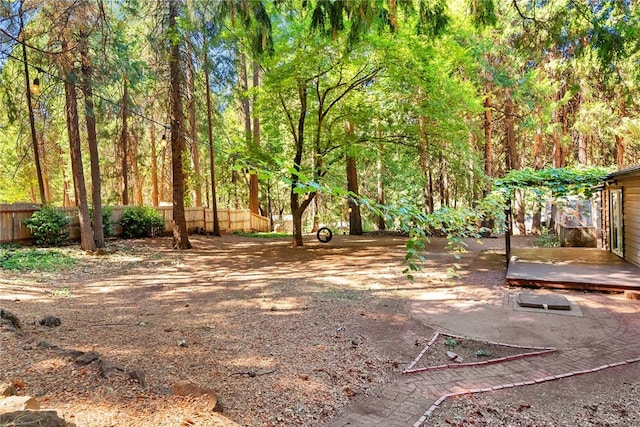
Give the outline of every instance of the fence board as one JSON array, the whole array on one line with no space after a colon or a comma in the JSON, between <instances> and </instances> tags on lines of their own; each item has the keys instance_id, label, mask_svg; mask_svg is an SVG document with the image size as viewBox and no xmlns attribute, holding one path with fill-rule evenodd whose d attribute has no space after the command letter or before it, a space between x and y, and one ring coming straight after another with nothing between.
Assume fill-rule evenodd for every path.
<instances>
[{"instance_id":1,"label":"fence board","mask_svg":"<svg viewBox=\"0 0 640 427\"><path fill-rule=\"evenodd\" d=\"M23 223L24 220L30 218L35 210L39 209L38 205L26 204L14 204L10 205L4 204L0 204L0 241L4 242L13 241L20 241L30 239L31 235L30 231Z\"/></svg>"},{"instance_id":2,"label":"fence board","mask_svg":"<svg viewBox=\"0 0 640 427\"><path fill-rule=\"evenodd\" d=\"M24 204L0 205L0 242L18 241L31 239L30 230L23 225L24 219L30 218L34 212L40 208L36 205ZM218 216L220 229L227 232L240 231L248 232L253 231L267 232L271 230L268 218L253 214L247 210L233 209L218 209ZM209 208L197 207L185 208L185 215L188 232L213 231L213 210ZM77 208L59 208L63 213L69 217L71 221L68 227L71 239L79 239L80 235L79 221ZM126 206L111 207L112 212L110 220L113 225L113 233L117 236L122 235L122 228L119 224ZM165 224L164 231L169 233L173 228L173 211L172 206L162 206L154 208L164 217Z\"/></svg>"}]
</instances>

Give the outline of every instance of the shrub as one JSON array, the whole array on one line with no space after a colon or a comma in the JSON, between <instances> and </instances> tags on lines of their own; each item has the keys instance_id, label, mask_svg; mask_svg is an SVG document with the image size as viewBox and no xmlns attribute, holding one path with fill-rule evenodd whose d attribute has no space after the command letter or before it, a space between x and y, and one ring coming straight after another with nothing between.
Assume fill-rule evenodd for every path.
<instances>
[{"instance_id":1,"label":"shrub","mask_svg":"<svg viewBox=\"0 0 640 427\"><path fill-rule=\"evenodd\" d=\"M103 226L104 237L108 237L112 235L113 233L113 225L111 222L112 208L103 206L102 210Z\"/></svg>"},{"instance_id":2,"label":"shrub","mask_svg":"<svg viewBox=\"0 0 640 427\"><path fill-rule=\"evenodd\" d=\"M534 243L535 247L560 247L560 242L557 236L553 231L549 230L545 227L543 227L540 235Z\"/></svg>"},{"instance_id":3,"label":"shrub","mask_svg":"<svg viewBox=\"0 0 640 427\"><path fill-rule=\"evenodd\" d=\"M104 206L102 208L102 213L103 231L104 237L110 237L113 233L113 224L111 223L112 207ZM90 208L90 216L93 220L93 208Z\"/></svg>"},{"instance_id":4,"label":"shrub","mask_svg":"<svg viewBox=\"0 0 640 427\"><path fill-rule=\"evenodd\" d=\"M151 207L131 207L125 209L122 217L119 223L123 228L123 237L127 238L146 237L153 235L155 232L164 228L164 219L162 215Z\"/></svg>"},{"instance_id":5,"label":"shrub","mask_svg":"<svg viewBox=\"0 0 640 427\"><path fill-rule=\"evenodd\" d=\"M30 230L32 235L35 239L37 245L44 246L60 246L69 238L69 232L66 227L70 224L70 219L60 211L50 206L44 206L39 210L34 212L31 218L24 220L24 224Z\"/></svg>"}]
</instances>

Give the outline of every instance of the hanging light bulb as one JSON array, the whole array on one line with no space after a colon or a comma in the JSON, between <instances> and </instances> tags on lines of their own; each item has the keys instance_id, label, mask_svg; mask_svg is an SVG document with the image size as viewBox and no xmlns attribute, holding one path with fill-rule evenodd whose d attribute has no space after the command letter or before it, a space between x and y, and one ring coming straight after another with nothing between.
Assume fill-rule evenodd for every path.
<instances>
[{"instance_id":1,"label":"hanging light bulb","mask_svg":"<svg viewBox=\"0 0 640 427\"><path fill-rule=\"evenodd\" d=\"M34 78L33 83L30 88L31 93L34 95L38 95L41 93L40 82L38 77Z\"/></svg>"}]
</instances>

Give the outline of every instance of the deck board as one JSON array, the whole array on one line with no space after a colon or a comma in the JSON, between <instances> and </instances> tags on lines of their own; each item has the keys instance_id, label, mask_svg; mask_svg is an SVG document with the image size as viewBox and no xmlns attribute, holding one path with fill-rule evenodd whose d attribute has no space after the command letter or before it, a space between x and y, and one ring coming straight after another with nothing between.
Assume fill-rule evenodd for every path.
<instances>
[{"instance_id":1,"label":"deck board","mask_svg":"<svg viewBox=\"0 0 640 427\"><path fill-rule=\"evenodd\" d=\"M621 292L628 290L640 290L640 268L605 250L592 248L514 248L511 252L511 260L507 271L506 284L517 286L591 290Z\"/></svg>"}]
</instances>

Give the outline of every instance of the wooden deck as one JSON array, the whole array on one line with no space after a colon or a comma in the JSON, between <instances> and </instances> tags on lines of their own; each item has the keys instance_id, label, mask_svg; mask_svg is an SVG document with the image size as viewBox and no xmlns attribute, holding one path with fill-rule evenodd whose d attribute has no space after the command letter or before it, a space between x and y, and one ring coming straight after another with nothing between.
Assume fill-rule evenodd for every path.
<instances>
[{"instance_id":1,"label":"wooden deck","mask_svg":"<svg viewBox=\"0 0 640 427\"><path fill-rule=\"evenodd\" d=\"M511 258L507 272L506 284L516 286L590 290L621 292L628 290L640 290L640 268L605 250L592 248L514 248L511 252Z\"/></svg>"}]
</instances>

